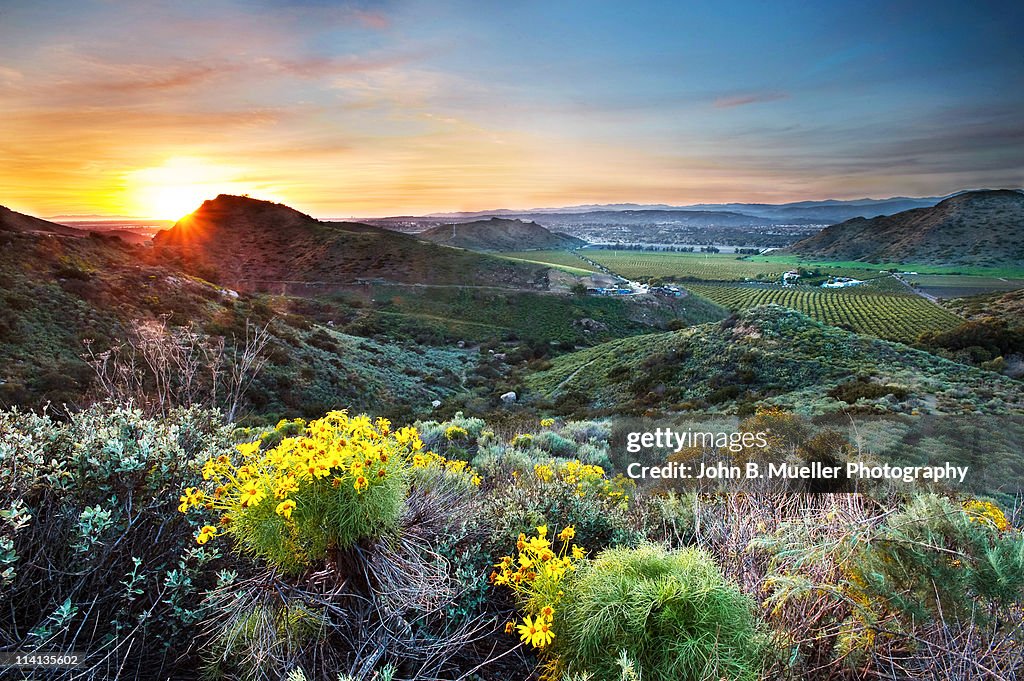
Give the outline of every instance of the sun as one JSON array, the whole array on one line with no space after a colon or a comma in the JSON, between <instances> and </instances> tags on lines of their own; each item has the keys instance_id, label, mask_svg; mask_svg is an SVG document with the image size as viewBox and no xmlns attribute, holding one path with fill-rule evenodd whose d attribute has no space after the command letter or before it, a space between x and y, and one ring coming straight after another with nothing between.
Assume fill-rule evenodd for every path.
<instances>
[{"instance_id":1,"label":"sun","mask_svg":"<svg viewBox=\"0 0 1024 681\"><path fill-rule=\"evenodd\" d=\"M147 197L145 202L147 206L147 211L152 218L168 220L177 220L191 213L206 199L216 195L211 193L209 189L193 184L169 185L161 187L152 187L146 191Z\"/></svg>"},{"instance_id":2,"label":"sun","mask_svg":"<svg viewBox=\"0 0 1024 681\"><path fill-rule=\"evenodd\" d=\"M160 165L132 171L126 177L126 187L134 213L141 217L164 220L178 220L193 212L205 201L223 193L243 194L252 192L252 187L239 179L241 174L237 169L196 158L172 158Z\"/></svg>"}]
</instances>

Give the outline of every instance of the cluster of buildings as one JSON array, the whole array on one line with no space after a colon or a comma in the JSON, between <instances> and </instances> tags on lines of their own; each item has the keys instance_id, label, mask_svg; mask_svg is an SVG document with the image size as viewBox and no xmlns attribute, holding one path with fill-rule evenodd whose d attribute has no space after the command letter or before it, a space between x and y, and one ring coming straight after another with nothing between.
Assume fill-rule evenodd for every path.
<instances>
[{"instance_id":1,"label":"cluster of buildings","mask_svg":"<svg viewBox=\"0 0 1024 681\"><path fill-rule=\"evenodd\" d=\"M857 286L864 283L864 281L846 277L835 277L821 284L822 288L836 289Z\"/></svg>"},{"instance_id":2,"label":"cluster of buildings","mask_svg":"<svg viewBox=\"0 0 1024 681\"><path fill-rule=\"evenodd\" d=\"M683 292L679 287L671 285L663 285L661 286L656 286L650 287L649 291L654 294L669 297L683 297Z\"/></svg>"},{"instance_id":3,"label":"cluster of buildings","mask_svg":"<svg viewBox=\"0 0 1024 681\"><path fill-rule=\"evenodd\" d=\"M606 296L618 296L631 295L636 292L630 288L604 287L587 287L587 294L591 295Z\"/></svg>"}]
</instances>

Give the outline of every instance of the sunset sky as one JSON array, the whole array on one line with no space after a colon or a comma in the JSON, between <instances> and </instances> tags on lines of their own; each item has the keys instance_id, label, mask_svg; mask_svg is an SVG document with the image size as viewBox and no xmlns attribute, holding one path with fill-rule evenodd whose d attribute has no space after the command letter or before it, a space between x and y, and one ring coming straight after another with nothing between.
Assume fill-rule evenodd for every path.
<instances>
[{"instance_id":1,"label":"sunset sky","mask_svg":"<svg viewBox=\"0 0 1024 681\"><path fill-rule=\"evenodd\" d=\"M322 218L619 202L685 203L938 195L969 187L1024 187L1024 2L870 2L509 2L342 2L81 0L70 2L0 0L0 204L37 215L103 214L175 219L218 192L242 193L283 202Z\"/></svg>"}]
</instances>

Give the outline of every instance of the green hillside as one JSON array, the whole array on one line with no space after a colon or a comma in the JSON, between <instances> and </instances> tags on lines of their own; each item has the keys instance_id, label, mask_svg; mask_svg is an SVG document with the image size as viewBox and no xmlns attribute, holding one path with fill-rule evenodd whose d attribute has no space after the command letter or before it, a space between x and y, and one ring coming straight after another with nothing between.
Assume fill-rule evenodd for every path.
<instances>
[{"instance_id":1,"label":"green hillside","mask_svg":"<svg viewBox=\"0 0 1024 681\"><path fill-rule=\"evenodd\" d=\"M1024 410L1024 386L1016 381L943 359L894 343L862 336L822 324L798 312L774 305L750 309L725 322L613 341L555 359L550 369L530 377L528 384L547 399L585 404L608 413L631 413L703 409L732 410L745 403L768 402L807 412L835 411L864 397L859 406L869 410L928 413L1009 413Z\"/></svg>"}]
</instances>

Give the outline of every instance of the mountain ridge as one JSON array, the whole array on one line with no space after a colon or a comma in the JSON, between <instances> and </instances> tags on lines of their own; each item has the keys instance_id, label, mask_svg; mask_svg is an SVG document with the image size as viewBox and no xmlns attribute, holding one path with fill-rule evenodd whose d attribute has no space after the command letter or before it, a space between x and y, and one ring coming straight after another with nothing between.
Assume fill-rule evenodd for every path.
<instances>
[{"instance_id":1,"label":"mountain ridge","mask_svg":"<svg viewBox=\"0 0 1024 681\"><path fill-rule=\"evenodd\" d=\"M962 193L943 200L931 208L919 208L874 218L855 218L832 226L787 248L787 252L809 257L876 262L907 262L927 264L978 266L1024 266L1024 194L1015 190L983 190Z\"/></svg>"},{"instance_id":2,"label":"mountain ridge","mask_svg":"<svg viewBox=\"0 0 1024 681\"><path fill-rule=\"evenodd\" d=\"M584 240L551 231L536 222L495 217L484 220L440 225L426 230L417 234L420 238L444 245L483 251L512 251L573 248L587 244Z\"/></svg>"},{"instance_id":3,"label":"mountain ridge","mask_svg":"<svg viewBox=\"0 0 1024 681\"><path fill-rule=\"evenodd\" d=\"M327 286L356 283L370 279L422 284L473 284L524 289L543 289L547 286L546 269L445 247L374 226L351 222L323 222L285 205L244 197L221 195L202 204L200 208L153 238L158 257L174 258L186 272L242 290L261 290L275 286L304 285Z\"/></svg>"}]
</instances>

